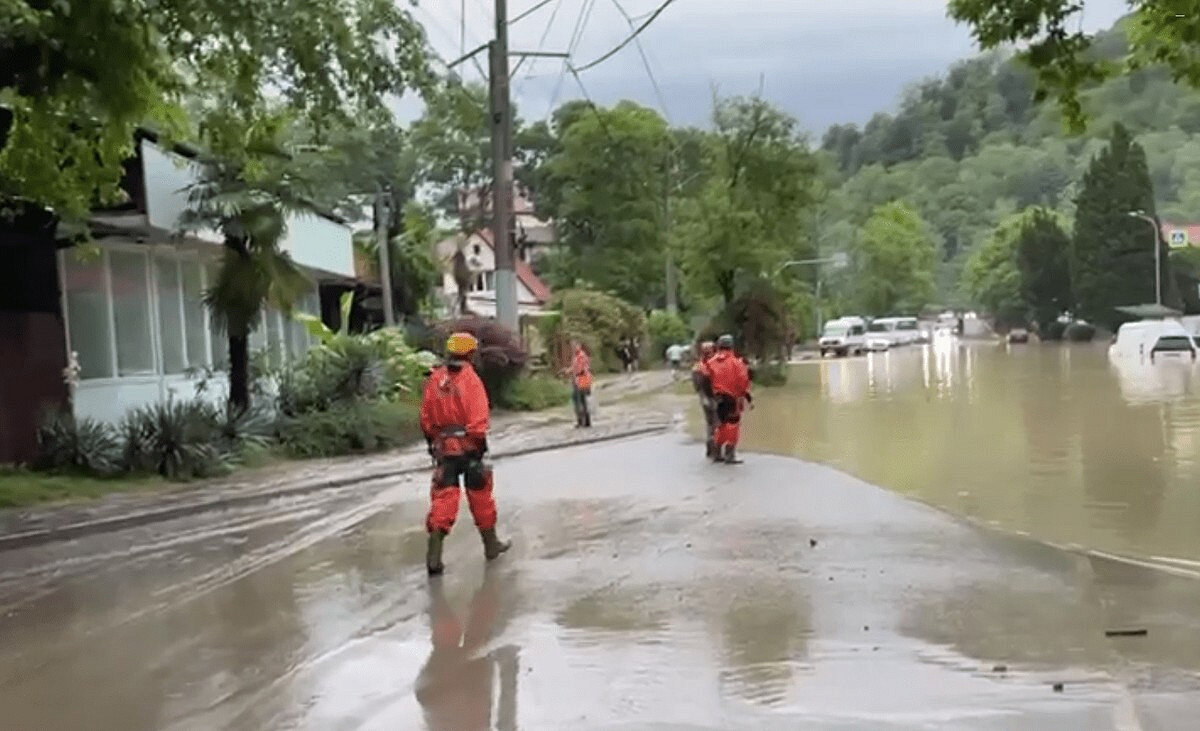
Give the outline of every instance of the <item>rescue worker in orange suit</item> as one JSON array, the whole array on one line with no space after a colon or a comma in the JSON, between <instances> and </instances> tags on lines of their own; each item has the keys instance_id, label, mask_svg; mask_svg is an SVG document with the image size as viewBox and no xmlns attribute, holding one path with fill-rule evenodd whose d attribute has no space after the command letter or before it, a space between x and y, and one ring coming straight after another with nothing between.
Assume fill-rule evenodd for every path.
<instances>
[{"instance_id":1,"label":"rescue worker in orange suit","mask_svg":"<svg viewBox=\"0 0 1200 731\"><path fill-rule=\"evenodd\" d=\"M571 369L572 383L572 400L577 421L577 427L592 427L588 400L593 384L593 379L590 361L590 356L585 345L577 341L575 346Z\"/></svg>"},{"instance_id":2,"label":"rescue worker in orange suit","mask_svg":"<svg viewBox=\"0 0 1200 731\"><path fill-rule=\"evenodd\" d=\"M488 450L489 404L484 386L471 363L479 345L473 334L453 333L447 340L447 358L446 363L433 369L425 384L420 413L420 423L435 464L431 488L431 502L425 525L428 531L427 568L430 576L443 572L442 553L444 539L454 525L459 510L460 484L466 489L469 508L483 541L485 557L489 560L495 559L510 548L510 543L499 539L496 533L497 512L493 494L493 470L483 460Z\"/></svg>"},{"instance_id":3,"label":"rescue worker in orange suit","mask_svg":"<svg viewBox=\"0 0 1200 731\"><path fill-rule=\"evenodd\" d=\"M733 351L734 342L732 335L722 335L717 342L717 352L708 363L715 400L718 424L715 434L717 453L716 460L731 464L741 463L735 452L740 435L740 421L745 405L752 402L749 373L746 363Z\"/></svg>"},{"instance_id":4,"label":"rescue worker in orange suit","mask_svg":"<svg viewBox=\"0 0 1200 731\"><path fill-rule=\"evenodd\" d=\"M715 401L715 396L712 389L711 374L708 368L708 363L715 353L715 344L709 340L700 344L699 356L692 370L692 384L699 398L705 420L706 452L706 457L711 459L716 457L715 430L717 425Z\"/></svg>"}]
</instances>

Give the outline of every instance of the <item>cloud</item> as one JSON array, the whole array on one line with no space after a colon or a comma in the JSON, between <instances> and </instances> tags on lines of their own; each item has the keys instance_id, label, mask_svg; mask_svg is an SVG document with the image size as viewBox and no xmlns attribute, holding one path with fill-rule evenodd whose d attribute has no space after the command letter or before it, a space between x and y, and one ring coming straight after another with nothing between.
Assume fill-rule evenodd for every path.
<instances>
[{"instance_id":1,"label":"cloud","mask_svg":"<svg viewBox=\"0 0 1200 731\"><path fill-rule=\"evenodd\" d=\"M661 88L669 116L675 124L705 124L714 86L724 93L753 93L763 78L764 95L799 118L815 134L835 122L865 122L874 112L891 109L905 86L924 77L944 72L950 64L975 52L969 30L946 18L944 0L677 0L639 37ZM599 57L630 34L629 25L613 0L559 0L534 13L510 28L510 49L567 51L580 16L590 7L584 31L572 54L577 66ZM491 0L422 0L414 14L426 27L432 44L448 59L484 42L492 36ZM588 93L597 103L608 104L627 98L656 108L661 106L634 44L582 76ZM557 59L531 59L525 62L513 80L514 98L525 119L542 119L554 103L583 95ZM1089 0L1082 20L1088 29L1107 27L1125 11L1124 0ZM629 14L637 18L653 11L662 0L618 0ZM535 0L510 0L511 18L535 5ZM469 67L464 74L478 77Z\"/></svg>"}]
</instances>

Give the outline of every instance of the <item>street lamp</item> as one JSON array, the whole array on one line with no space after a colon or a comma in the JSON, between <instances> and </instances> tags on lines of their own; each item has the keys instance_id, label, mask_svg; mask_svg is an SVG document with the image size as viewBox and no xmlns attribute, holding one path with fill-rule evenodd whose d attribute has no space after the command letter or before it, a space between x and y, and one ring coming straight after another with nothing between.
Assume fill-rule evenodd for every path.
<instances>
[{"instance_id":1,"label":"street lamp","mask_svg":"<svg viewBox=\"0 0 1200 731\"><path fill-rule=\"evenodd\" d=\"M829 257L798 260L789 260L784 262L776 269L776 277L786 269L792 266L829 264L835 269L842 269L848 265L848 255L843 252L838 252ZM820 296L822 280L818 270L814 298L814 306L816 317L816 331L819 335L821 331L822 319L820 304Z\"/></svg>"},{"instance_id":2,"label":"street lamp","mask_svg":"<svg viewBox=\"0 0 1200 731\"><path fill-rule=\"evenodd\" d=\"M1161 283L1161 265L1160 260L1161 256L1160 235L1159 223L1153 218L1149 216L1142 210L1137 210L1128 212L1129 217L1138 218L1149 223L1152 227L1154 234L1155 278L1156 304L1162 306Z\"/></svg>"}]
</instances>

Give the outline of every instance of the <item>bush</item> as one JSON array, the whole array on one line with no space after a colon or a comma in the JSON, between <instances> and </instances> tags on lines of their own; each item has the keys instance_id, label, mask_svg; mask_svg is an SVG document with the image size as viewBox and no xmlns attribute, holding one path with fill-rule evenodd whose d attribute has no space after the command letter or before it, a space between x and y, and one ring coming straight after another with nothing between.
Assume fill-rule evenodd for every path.
<instances>
[{"instance_id":1,"label":"bush","mask_svg":"<svg viewBox=\"0 0 1200 731\"><path fill-rule=\"evenodd\" d=\"M786 385L788 378L788 374L786 366L781 363L763 363L756 366L752 371L752 379L755 384L765 387L776 387Z\"/></svg>"},{"instance_id":2,"label":"bush","mask_svg":"<svg viewBox=\"0 0 1200 731\"><path fill-rule=\"evenodd\" d=\"M1064 334L1065 339L1071 342L1091 342L1096 334L1096 328L1091 324L1079 322L1075 322L1066 327Z\"/></svg>"},{"instance_id":3,"label":"bush","mask_svg":"<svg viewBox=\"0 0 1200 731\"><path fill-rule=\"evenodd\" d=\"M647 319L647 329L651 343L651 347L654 358L661 360L664 356L666 348L673 344L690 342L692 335L691 330L679 315L663 311L653 311Z\"/></svg>"},{"instance_id":4,"label":"bush","mask_svg":"<svg viewBox=\"0 0 1200 731\"><path fill-rule=\"evenodd\" d=\"M499 405L515 411L536 411L562 405L568 403L571 397L571 388L561 381L545 376L530 376L516 379L509 384L503 393Z\"/></svg>"},{"instance_id":5,"label":"bush","mask_svg":"<svg viewBox=\"0 0 1200 731\"><path fill-rule=\"evenodd\" d=\"M1067 325L1061 321L1055 320L1047 325L1047 326L1039 335L1040 339L1044 341L1059 341L1063 339Z\"/></svg>"},{"instance_id":6,"label":"bush","mask_svg":"<svg viewBox=\"0 0 1200 731\"><path fill-rule=\"evenodd\" d=\"M122 468L129 472L153 472L172 480L214 476L229 471L236 459L236 445L222 434L223 417L220 409L202 401L182 401L168 400L138 408L126 414L118 429L122 439Z\"/></svg>"},{"instance_id":7,"label":"bush","mask_svg":"<svg viewBox=\"0 0 1200 731\"><path fill-rule=\"evenodd\" d=\"M416 406L407 402L378 402L372 403L353 402L340 404L323 411L313 411L282 418L279 427L279 442L289 455L301 458L326 457L383 450L411 442L420 436L419 418Z\"/></svg>"},{"instance_id":8,"label":"bush","mask_svg":"<svg viewBox=\"0 0 1200 731\"><path fill-rule=\"evenodd\" d=\"M491 403L498 404L506 387L520 375L528 360L528 354L522 345L519 336L493 320L477 317L467 317L441 323L436 327L441 343L453 332L470 332L479 342L479 350L476 362L476 367L488 393Z\"/></svg>"},{"instance_id":9,"label":"bush","mask_svg":"<svg viewBox=\"0 0 1200 731\"><path fill-rule=\"evenodd\" d=\"M543 322L541 332L557 369L568 367L571 355L569 344L573 339L583 342L592 354L592 363L595 370L620 371L620 362L617 356L617 349L621 343L629 339L641 340L646 331L646 318L640 309L614 296L594 291L577 289L563 291L554 296L550 306L558 315Z\"/></svg>"},{"instance_id":10,"label":"bush","mask_svg":"<svg viewBox=\"0 0 1200 731\"><path fill-rule=\"evenodd\" d=\"M701 331L701 339L714 340L722 334L729 333L734 335L739 349L761 361L781 355L790 334L790 324L786 305L777 290L767 280L756 280Z\"/></svg>"},{"instance_id":11,"label":"bush","mask_svg":"<svg viewBox=\"0 0 1200 731\"><path fill-rule=\"evenodd\" d=\"M311 411L323 411L339 403L358 400L395 399L418 392L426 366L418 353L408 346L402 333L393 329L381 329L365 335L334 335L323 344L306 352L303 358L293 365L280 371L277 400L280 412L291 417Z\"/></svg>"},{"instance_id":12,"label":"bush","mask_svg":"<svg viewBox=\"0 0 1200 731\"><path fill-rule=\"evenodd\" d=\"M61 471L78 471L100 475L112 474L117 471L120 453L119 444L111 428L106 424L87 418L77 420L69 413L50 412L44 418L38 430L38 457L35 464L39 469Z\"/></svg>"}]
</instances>

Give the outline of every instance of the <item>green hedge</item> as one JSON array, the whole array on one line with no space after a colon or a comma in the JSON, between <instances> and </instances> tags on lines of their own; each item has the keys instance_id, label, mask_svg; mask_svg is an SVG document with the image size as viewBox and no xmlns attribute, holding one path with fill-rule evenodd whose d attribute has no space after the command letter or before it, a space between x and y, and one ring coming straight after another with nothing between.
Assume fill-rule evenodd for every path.
<instances>
[{"instance_id":1,"label":"green hedge","mask_svg":"<svg viewBox=\"0 0 1200 731\"><path fill-rule=\"evenodd\" d=\"M566 404L571 399L571 388L561 381L545 376L531 376L520 378L509 384L502 395L500 405L505 408L517 411L536 411Z\"/></svg>"},{"instance_id":2,"label":"green hedge","mask_svg":"<svg viewBox=\"0 0 1200 731\"><path fill-rule=\"evenodd\" d=\"M282 419L279 425L279 442L288 455L300 458L327 457L380 451L416 441L420 436L418 408L415 404L404 402L350 402L336 405L325 411L313 411Z\"/></svg>"}]
</instances>

